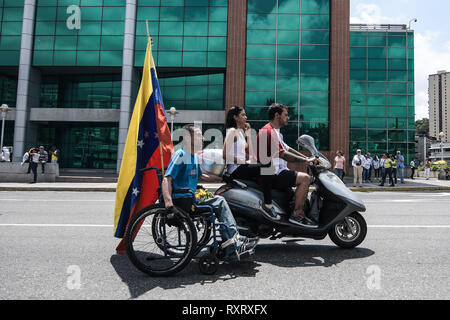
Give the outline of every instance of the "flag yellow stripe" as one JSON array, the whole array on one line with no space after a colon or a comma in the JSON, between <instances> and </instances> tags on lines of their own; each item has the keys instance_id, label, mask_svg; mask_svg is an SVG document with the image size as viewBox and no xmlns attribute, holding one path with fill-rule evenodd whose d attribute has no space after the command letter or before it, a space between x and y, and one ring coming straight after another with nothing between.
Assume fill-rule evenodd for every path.
<instances>
[{"instance_id":1,"label":"flag yellow stripe","mask_svg":"<svg viewBox=\"0 0 450 320\"><path fill-rule=\"evenodd\" d=\"M155 67L154 61L152 56L151 41L150 38L147 47L141 83L129 127L121 165L116 191L115 213L114 224L116 231L122 210L122 209L127 193L136 173L137 153L137 143L139 131L139 126L149 100L153 92L151 74L150 70Z\"/></svg>"}]
</instances>

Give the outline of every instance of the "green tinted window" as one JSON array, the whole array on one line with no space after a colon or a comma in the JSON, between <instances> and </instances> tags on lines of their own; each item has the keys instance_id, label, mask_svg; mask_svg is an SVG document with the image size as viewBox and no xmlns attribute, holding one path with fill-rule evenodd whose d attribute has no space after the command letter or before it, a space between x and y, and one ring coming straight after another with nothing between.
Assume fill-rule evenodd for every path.
<instances>
[{"instance_id":1,"label":"green tinted window","mask_svg":"<svg viewBox=\"0 0 450 320\"><path fill-rule=\"evenodd\" d=\"M216 74L214 75L206 75L186 77L168 78L161 78L159 82L164 101L166 106L174 107L179 110L222 110L224 101L224 74Z\"/></svg>"},{"instance_id":2,"label":"green tinted window","mask_svg":"<svg viewBox=\"0 0 450 320\"><path fill-rule=\"evenodd\" d=\"M78 123L63 122L61 123L39 124L37 131L37 139L38 145L49 146L56 145L60 151L59 165L63 168L104 169L116 169L117 165L117 156L118 126L113 124L107 123L88 124Z\"/></svg>"},{"instance_id":3,"label":"green tinted window","mask_svg":"<svg viewBox=\"0 0 450 320\"><path fill-rule=\"evenodd\" d=\"M22 29L22 23L24 7L24 0L12 1L4 1L0 1L0 65L9 66L18 66L20 58L21 37Z\"/></svg>"},{"instance_id":4,"label":"green tinted window","mask_svg":"<svg viewBox=\"0 0 450 320\"><path fill-rule=\"evenodd\" d=\"M351 32L350 38L352 55L358 57L350 59L350 93L365 93L366 85L364 77L366 73L369 81L367 85L367 106L358 103L350 103L351 128L369 128L366 130L351 130L350 147L352 151L357 148L366 149L370 152L383 152L391 150L400 150L409 157L414 156L414 134L407 133L408 119L412 119L409 125L414 129L414 97L408 94L414 94L414 70L413 47L406 52L406 38L404 32ZM360 100L365 101L364 95L351 94L350 101ZM413 45L415 37L411 34L408 38L408 44ZM368 57L362 57L363 50L368 50ZM363 43L367 36L367 46Z\"/></svg>"},{"instance_id":5,"label":"green tinted window","mask_svg":"<svg viewBox=\"0 0 450 320\"><path fill-rule=\"evenodd\" d=\"M252 108L248 114L249 121L266 121L267 116L265 107L275 102L289 106L290 121L285 136L285 140L295 142L299 133L309 133L315 136L321 135L317 142L323 148L329 148L329 116L329 62L330 50L329 29L330 25L329 8L329 0L274 0L264 1L248 0L247 33L246 88L245 104Z\"/></svg>"},{"instance_id":6,"label":"green tinted window","mask_svg":"<svg viewBox=\"0 0 450 320\"><path fill-rule=\"evenodd\" d=\"M37 21L35 27L35 39L33 65L40 66L64 65L71 66L122 66L123 40L125 12L125 1L120 0L112 1L39 1L37 8ZM79 12L75 9L73 5L79 6Z\"/></svg>"},{"instance_id":7,"label":"green tinted window","mask_svg":"<svg viewBox=\"0 0 450 320\"><path fill-rule=\"evenodd\" d=\"M143 66L147 43L146 39L146 19L150 20L149 25L150 33L153 39L154 47L159 51L155 62L157 66L172 67L226 67L226 60L228 0L210 0L189 1L177 0L154 1L138 0L136 34L143 37L135 44L135 66ZM257 25L259 17L255 15L255 22Z\"/></svg>"}]
</instances>

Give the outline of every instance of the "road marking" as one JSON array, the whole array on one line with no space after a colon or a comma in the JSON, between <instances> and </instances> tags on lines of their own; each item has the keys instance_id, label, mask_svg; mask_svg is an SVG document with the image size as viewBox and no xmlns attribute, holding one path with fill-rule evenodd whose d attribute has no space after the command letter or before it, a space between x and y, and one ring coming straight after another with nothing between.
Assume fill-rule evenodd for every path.
<instances>
[{"instance_id":1,"label":"road marking","mask_svg":"<svg viewBox=\"0 0 450 320\"><path fill-rule=\"evenodd\" d=\"M115 226L111 225L105 225L75 224L0 224L0 227L74 227L78 228L78 227L82 228L86 227L97 228L112 228Z\"/></svg>"},{"instance_id":2,"label":"road marking","mask_svg":"<svg viewBox=\"0 0 450 320\"><path fill-rule=\"evenodd\" d=\"M102 199L104 200L97 200L73 199L61 199L57 200L37 199L1 199L0 197L0 201L8 201L15 202L13 201L26 202L39 202L43 203L48 202L112 202L116 201L114 199L108 200Z\"/></svg>"},{"instance_id":3,"label":"road marking","mask_svg":"<svg viewBox=\"0 0 450 320\"><path fill-rule=\"evenodd\" d=\"M370 225L367 227L372 228L450 228L450 225Z\"/></svg>"},{"instance_id":4,"label":"road marking","mask_svg":"<svg viewBox=\"0 0 450 320\"><path fill-rule=\"evenodd\" d=\"M58 227L81 228L85 227L96 228L113 228L113 225L91 224L0 224L0 227ZM450 228L450 225L368 225L368 228L439 228L437 229L445 228Z\"/></svg>"}]
</instances>

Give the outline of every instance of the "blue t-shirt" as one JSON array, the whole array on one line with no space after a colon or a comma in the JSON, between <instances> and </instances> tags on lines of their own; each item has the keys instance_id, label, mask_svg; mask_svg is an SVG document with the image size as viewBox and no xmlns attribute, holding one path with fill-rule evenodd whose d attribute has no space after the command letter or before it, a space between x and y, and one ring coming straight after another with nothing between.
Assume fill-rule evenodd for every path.
<instances>
[{"instance_id":1,"label":"blue t-shirt","mask_svg":"<svg viewBox=\"0 0 450 320\"><path fill-rule=\"evenodd\" d=\"M395 157L397 160L397 164L398 168L405 168L404 161L404 157L400 155L401 156L397 156ZM399 161L401 160L404 162Z\"/></svg>"},{"instance_id":2,"label":"blue t-shirt","mask_svg":"<svg viewBox=\"0 0 450 320\"><path fill-rule=\"evenodd\" d=\"M170 163L165 174L165 177L171 176L172 180L172 186L173 190L179 189L183 189L188 188L195 194L199 177L202 175L202 170L199 163L199 159L197 154L193 155L187 153L184 149L180 149L172 155ZM173 194L173 198L176 198L186 196L186 194Z\"/></svg>"}]
</instances>

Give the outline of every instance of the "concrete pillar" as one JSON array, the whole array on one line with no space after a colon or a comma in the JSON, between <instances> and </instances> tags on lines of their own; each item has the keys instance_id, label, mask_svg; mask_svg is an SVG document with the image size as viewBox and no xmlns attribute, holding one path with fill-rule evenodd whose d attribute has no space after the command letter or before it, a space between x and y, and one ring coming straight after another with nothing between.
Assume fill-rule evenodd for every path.
<instances>
[{"instance_id":1,"label":"concrete pillar","mask_svg":"<svg viewBox=\"0 0 450 320\"><path fill-rule=\"evenodd\" d=\"M123 61L122 76L121 98L119 128L117 167L117 172L119 172L125 146L130 119L139 87L139 75L138 71L134 66L136 26L137 0L127 0L126 5L126 12L124 38Z\"/></svg>"},{"instance_id":2,"label":"concrete pillar","mask_svg":"<svg viewBox=\"0 0 450 320\"><path fill-rule=\"evenodd\" d=\"M29 143L27 135L27 127L31 100L30 95L30 91L32 87L36 87L37 83L36 82L39 77L36 72L32 71L32 60L35 18L36 10L36 0L25 0L24 9L21 43L20 61L18 83L16 109L14 139L14 150L13 161L21 161L23 154Z\"/></svg>"},{"instance_id":3,"label":"concrete pillar","mask_svg":"<svg viewBox=\"0 0 450 320\"><path fill-rule=\"evenodd\" d=\"M330 18L330 91L330 150L332 161L337 150L342 150L345 154L347 161L352 155L349 154L350 135L349 129L350 123L349 119L350 115L349 104L349 51L350 27L349 23L350 19L350 0L330 0L331 9ZM346 169L347 175L350 173Z\"/></svg>"},{"instance_id":4,"label":"concrete pillar","mask_svg":"<svg viewBox=\"0 0 450 320\"><path fill-rule=\"evenodd\" d=\"M246 60L246 48L247 26L247 1L237 0L229 0L228 5L228 17L227 60L225 92L225 108L227 110L235 105L240 106L244 106L245 102L245 82Z\"/></svg>"}]
</instances>

